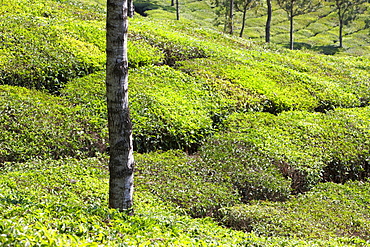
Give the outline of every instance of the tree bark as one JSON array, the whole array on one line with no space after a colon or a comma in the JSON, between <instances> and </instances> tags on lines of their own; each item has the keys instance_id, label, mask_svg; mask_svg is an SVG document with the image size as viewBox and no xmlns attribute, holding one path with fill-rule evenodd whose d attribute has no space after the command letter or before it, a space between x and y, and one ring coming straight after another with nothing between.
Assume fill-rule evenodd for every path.
<instances>
[{"instance_id":1,"label":"tree bark","mask_svg":"<svg viewBox=\"0 0 370 247\"><path fill-rule=\"evenodd\" d=\"M176 20L179 20L180 19L179 8L179 0L176 0Z\"/></svg>"},{"instance_id":2,"label":"tree bark","mask_svg":"<svg viewBox=\"0 0 370 247\"><path fill-rule=\"evenodd\" d=\"M340 19L339 32L339 48L343 48L343 25L344 27L343 22L343 21L344 20Z\"/></svg>"},{"instance_id":3,"label":"tree bark","mask_svg":"<svg viewBox=\"0 0 370 247\"><path fill-rule=\"evenodd\" d=\"M233 29L235 28L233 28L234 22L234 0L230 0L230 4L229 9L230 7L229 18L229 34L231 34L232 35L234 31Z\"/></svg>"},{"instance_id":4,"label":"tree bark","mask_svg":"<svg viewBox=\"0 0 370 247\"><path fill-rule=\"evenodd\" d=\"M243 10L242 25L239 37L243 37L243 34L245 27L246 14L247 10L247 4L245 4Z\"/></svg>"},{"instance_id":5,"label":"tree bark","mask_svg":"<svg viewBox=\"0 0 370 247\"><path fill-rule=\"evenodd\" d=\"M294 31L294 27L293 20L294 22L293 13L293 5L292 5L290 14L289 18L290 22L290 49L293 50L294 48L294 36L293 38Z\"/></svg>"},{"instance_id":6,"label":"tree bark","mask_svg":"<svg viewBox=\"0 0 370 247\"><path fill-rule=\"evenodd\" d=\"M265 40L268 44L270 41L270 31L271 27L272 13L272 5L271 0L267 0L267 17L265 31Z\"/></svg>"},{"instance_id":7,"label":"tree bark","mask_svg":"<svg viewBox=\"0 0 370 247\"><path fill-rule=\"evenodd\" d=\"M133 0L128 0L127 4L128 8L127 16L129 17L133 17L134 15L135 10L133 2Z\"/></svg>"},{"instance_id":8,"label":"tree bark","mask_svg":"<svg viewBox=\"0 0 370 247\"><path fill-rule=\"evenodd\" d=\"M107 56L106 67L106 90L108 113L108 121L110 154L109 167L110 174L109 187L109 206L123 211L127 209L130 214L133 204L133 186L134 164L132 138L132 126L130 118L128 100L128 67L127 46L128 16L130 12L129 0L107 0L106 44L106 52Z\"/></svg>"}]
</instances>

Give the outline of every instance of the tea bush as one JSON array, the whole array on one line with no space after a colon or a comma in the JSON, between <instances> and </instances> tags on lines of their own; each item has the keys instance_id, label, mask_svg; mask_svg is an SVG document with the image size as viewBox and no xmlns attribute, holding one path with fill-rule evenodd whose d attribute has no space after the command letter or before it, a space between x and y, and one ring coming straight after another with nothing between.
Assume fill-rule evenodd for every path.
<instances>
[{"instance_id":1,"label":"tea bush","mask_svg":"<svg viewBox=\"0 0 370 247\"><path fill-rule=\"evenodd\" d=\"M0 169L2 175L0 179L0 215L2 219L0 223L0 240L3 246L37 246L41 245L50 246L79 246L83 245L96 246L207 246L348 246L366 246L366 242L362 238L338 237L324 240L305 238L269 237L257 236L261 232L251 233L246 233L221 227L208 218L198 219L193 219L185 215L171 203L164 202L154 195L138 187L135 194L135 216L129 216L107 207L108 176L106 156L81 160L73 159L35 161L22 163L5 163ZM347 190L335 188L336 193L311 193L316 196L298 199L306 202L304 209L313 201L313 205L326 207L321 201L331 202L330 207L334 207L332 214L338 214L341 205L338 200L342 200L340 195L347 195L346 205L357 205L354 209L363 211L362 205L366 205L367 197L361 199L358 193L363 192L368 194L367 187L361 189L349 185ZM355 222L349 218L352 212L347 208L348 216L339 222L348 224L355 223L361 232L367 232L362 218ZM166 158L176 156L181 160L181 154L169 154L162 156L162 165L170 161ZM292 209L298 203L297 199L291 203ZM329 225L334 227L345 228L340 225ZM318 188L317 192L325 190ZM274 234L280 230L280 225ZM143 169L147 163L143 162ZM143 177L136 177L140 181ZM275 217L271 213L268 217ZM148 176L145 182L150 181Z\"/></svg>"},{"instance_id":2,"label":"tea bush","mask_svg":"<svg viewBox=\"0 0 370 247\"><path fill-rule=\"evenodd\" d=\"M261 236L266 235L273 236L315 239L315 238L326 239L341 237L351 237L355 234L357 239L352 243L361 246L367 246L369 243L369 236L370 230L368 204L370 199L369 194L370 183L368 182L348 182L344 184L325 183L319 184L311 191L305 194L300 195L284 203L262 202L252 202L247 205L241 205L223 209L224 218L222 222L236 229L240 229L253 232Z\"/></svg>"},{"instance_id":3,"label":"tea bush","mask_svg":"<svg viewBox=\"0 0 370 247\"><path fill-rule=\"evenodd\" d=\"M241 196L243 202L247 202L251 200L264 200L279 201L286 200L289 196L291 192L291 183L290 179L285 179L268 154L262 153L258 146L248 140L233 134L224 133L216 135L206 142L200 151L201 162L200 165L202 173L207 177L207 181L218 184L222 181L227 181Z\"/></svg>"},{"instance_id":4,"label":"tea bush","mask_svg":"<svg viewBox=\"0 0 370 247\"><path fill-rule=\"evenodd\" d=\"M72 107L66 101L54 96L44 93L19 87L7 86L0 86L0 117L1 121L0 130L0 164L6 161L16 161L21 162L34 159L42 159L49 158L58 159L71 156L78 157L94 156L96 152L102 152L105 148L105 141L96 125L86 116L78 113L77 109Z\"/></svg>"},{"instance_id":5,"label":"tea bush","mask_svg":"<svg viewBox=\"0 0 370 247\"><path fill-rule=\"evenodd\" d=\"M207 90L203 90L203 84L184 74L166 66L159 67L155 66L145 66L140 68L130 71L130 91L129 95L130 99L131 116L133 124L133 133L135 150L142 152L157 150L182 149L191 152L195 152L206 136L214 132L211 112L214 107L208 94ZM103 71L86 77L77 79L69 82L61 92L70 102L77 105L76 107L82 115L86 114L98 124L101 128L102 133L106 133L106 121L105 82L105 77Z\"/></svg>"},{"instance_id":6,"label":"tea bush","mask_svg":"<svg viewBox=\"0 0 370 247\"><path fill-rule=\"evenodd\" d=\"M162 28L158 29L145 19L141 18L137 18L132 24L132 34L135 40L142 40L152 46L159 50L163 53L163 63L167 65L172 66L178 61L185 60L202 57L207 57L209 53L204 47L199 40L195 39L190 35L181 32L177 32L174 30L166 30L167 23L164 21Z\"/></svg>"},{"instance_id":7,"label":"tea bush","mask_svg":"<svg viewBox=\"0 0 370 247\"><path fill-rule=\"evenodd\" d=\"M338 49L338 36L339 32L338 25L338 17L331 3L324 2L322 7L314 12L294 17L295 26L295 49L311 50L322 54L368 56L369 41L365 38L368 33L367 17L369 12L368 7L363 14L358 15L359 18L344 28L344 49ZM224 28L224 17L216 16L214 3L206 2L195 2L186 0L180 3L180 21L176 21L184 24L184 20L192 20L187 26L195 23L195 26L201 26L222 32ZM265 38L265 34L264 30L267 16L267 9L266 5L262 5L251 11L247 11L245 24L244 37L250 40L258 42L264 42ZM277 4L273 4L273 15L271 29L271 42L277 44L281 47L288 47L289 39L289 22L285 12L279 8ZM158 19L161 21L174 20L176 16L174 7L170 5L168 1L156 1L155 3L151 3L155 9L146 11L148 18ZM242 15L240 11L235 11L234 16L234 37L240 33ZM363 5L369 6L368 2ZM147 1L139 1L141 3Z\"/></svg>"},{"instance_id":8,"label":"tea bush","mask_svg":"<svg viewBox=\"0 0 370 247\"><path fill-rule=\"evenodd\" d=\"M364 246L369 245L368 203L369 151L369 77L369 57L322 57L313 52L287 51L274 44L261 44L204 28L193 20L176 21L137 17L130 20L129 64L130 68L130 98L134 128L135 149L141 152L157 150L182 149L193 157L179 151L157 152L134 155L137 163L135 216L130 217L107 208L107 159L99 154L106 150L107 131L104 80L104 1L72 0L62 1L40 0L35 2L3 0L0 9L0 114L0 217L0 243L5 246L81 246L133 246L190 246ZM323 37L323 31L334 26L324 10L322 18L326 22L319 26L313 14L297 20L298 27L306 28L308 32L299 32L309 43L300 45L322 52L344 52L333 48L317 46ZM286 36L285 14L275 10L276 15L274 40ZM219 227L209 219L192 219L185 214L195 217L211 216L234 228L255 232L245 233ZM199 15L198 6L208 6L200 2L185 5L183 9L194 11L202 23L207 22L204 14ZM174 13L162 13L169 7L148 12L160 18L167 18ZM366 44L364 32L353 31L358 38L355 44ZM259 38L261 28L247 29L249 36ZM263 23L263 14L259 16L248 23ZM57 96L23 87L46 89ZM313 191L296 197L290 195L313 189ZM336 182L344 184L319 184L324 181ZM88 156L99 156L91 159L80 159ZM364 52L354 48L351 52ZM188 12L183 16L194 16ZM362 182L348 182L356 179Z\"/></svg>"},{"instance_id":9,"label":"tea bush","mask_svg":"<svg viewBox=\"0 0 370 247\"><path fill-rule=\"evenodd\" d=\"M0 84L23 86L30 88L46 89L55 94L68 80L77 76L82 76L102 69L105 61L101 39L94 37L103 37L104 26L101 21L105 19L102 11L98 12L96 8L90 8L80 3L76 4L62 3L44 0L30 6L28 2L19 0L17 2L4 0L0 9L1 29L0 60L1 67L0 74Z\"/></svg>"},{"instance_id":10,"label":"tea bush","mask_svg":"<svg viewBox=\"0 0 370 247\"><path fill-rule=\"evenodd\" d=\"M359 109L338 109L327 114L303 112L284 112L276 116L266 113L250 113L246 114L238 113L232 115L225 121L224 126L230 133L217 134L208 141L204 147L204 152L208 152L212 163L217 162L221 163L230 158L231 165L239 163L249 162L254 165L259 164L260 169L266 171L263 167L268 166L278 168L285 177L291 179L291 186L294 192L307 191L314 185L321 181L344 182L350 180L360 180L369 176L369 158L370 154L369 145L369 107ZM238 149L243 143L247 143L253 151ZM235 156L233 149L239 150L240 154ZM217 155L210 155L218 150ZM262 161L261 157L268 157Z\"/></svg>"},{"instance_id":11,"label":"tea bush","mask_svg":"<svg viewBox=\"0 0 370 247\"><path fill-rule=\"evenodd\" d=\"M162 153L154 153L139 155L136 156L137 166L137 171L136 186L141 190L148 191L156 195L165 201L169 201L181 208L188 214L194 217L203 217L208 216L213 217L217 217L219 208L235 205L239 201L239 194L229 179L225 179L224 174L219 174L204 167L196 157L190 157L179 151L169 151Z\"/></svg>"},{"instance_id":12,"label":"tea bush","mask_svg":"<svg viewBox=\"0 0 370 247\"><path fill-rule=\"evenodd\" d=\"M155 65L160 64L162 63L164 59L164 55L158 48L154 47L143 41L139 39L140 40L135 40L134 36L132 41L128 43L128 55L129 67L132 68L136 68L147 65Z\"/></svg>"},{"instance_id":13,"label":"tea bush","mask_svg":"<svg viewBox=\"0 0 370 247\"><path fill-rule=\"evenodd\" d=\"M225 91L222 86L227 83L229 90L228 96L235 99L242 92L246 97L240 97L236 104L238 111L247 111L251 110L264 111L276 114L283 111L290 110L326 111L338 107L355 107L369 105L369 71L364 63L369 62L365 57L348 61L337 58L332 58L325 60L316 55L293 52L289 52L282 54L269 53L253 50L240 53L234 57L216 57L190 60L179 63L178 68L185 72L197 77L206 78L207 83L211 84L214 91ZM350 72L353 65L356 67L356 74Z\"/></svg>"},{"instance_id":14,"label":"tea bush","mask_svg":"<svg viewBox=\"0 0 370 247\"><path fill-rule=\"evenodd\" d=\"M207 91L203 89L203 84L193 78L166 66L159 67L144 67L132 72L131 77L131 104L134 133L134 141L137 150L142 151L164 149L185 149L190 152L195 152L206 136L213 132L212 121L210 113L214 107Z\"/></svg>"},{"instance_id":15,"label":"tea bush","mask_svg":"<svg viewBox=\"0 0 370 247\"><path fill-rule=\"evenodd\" d=\"M245 233L221 227L208 218L200 219L193 219L183 214L169 203L163 202L157 197L147 192L138 189L135 195L135 216L129 216L107 207L108 176L106 158L101 157L81 160L74 159L35 161L23 163L7 163L0 168L2 175L0 179L0 215L2 219L0 223L0 241L3 246L67 246L79 246L83 245L94 246L211 246L278 246L284 243L285 246L312 246L312 244L321 244L318 246L352 246L353 239L334 239L329 241L319 240L291 240L284 238L277 238L259 237L252 233Z\"/></svg>"}]
</instances>

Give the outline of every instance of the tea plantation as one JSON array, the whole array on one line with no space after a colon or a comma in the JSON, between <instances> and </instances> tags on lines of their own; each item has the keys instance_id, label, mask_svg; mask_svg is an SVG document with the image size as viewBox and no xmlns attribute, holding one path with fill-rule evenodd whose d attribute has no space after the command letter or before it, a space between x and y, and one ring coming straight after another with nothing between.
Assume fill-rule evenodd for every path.
<instances>
[{"instance_id":1,"label":"tea plantation","mask_svg":"<svg viewBox=\"0 0 370 247\"><path fill-rule=\"evenodd\" d=\"M367 19L370 11L365 12L347 28L345 49L337 49L331 45L336 28L334 15L327 4L317 12L298 17L296 41L305 49L291 51L285 48L287 31L282 31L287 23L282 11L275 6L271 44L263 43L264 8L249 14L245 38L223 34L213 23L215 16L209 1L181 1L181 18L176 22L174 8L164 1L136 1L136 9L141 13L130 19L129 38L129 68L130 102L136 163L135 184L135 215L129 216L108 208L108 139L105 91L105 0L2 0L0 7L0 190L0 246L370 246L370 64Z\"/></svg>"}]
</instances>

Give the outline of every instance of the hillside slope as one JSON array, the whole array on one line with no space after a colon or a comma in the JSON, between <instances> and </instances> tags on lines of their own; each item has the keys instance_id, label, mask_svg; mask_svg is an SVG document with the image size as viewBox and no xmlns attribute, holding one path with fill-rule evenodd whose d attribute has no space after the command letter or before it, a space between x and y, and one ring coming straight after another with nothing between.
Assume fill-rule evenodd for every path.
<instances>
[{"instance_id":1,"label":"hillside slope","mask_svg":"<svg viewBox=\"0 0 370 247\"><path fill-rule=\"evenodd\" d=\"M302 15L296 16L294 20L294 38L296 49L306 49L315 51L324 54L354 55L369 56L370 52L370 30L369 25L370 7L370 3L364 3L365 11L359 14L355 20L344 27L344 49L338 49L339 22L337 14L329 2L324 1L322 7L314 12ZM215 2L209 1L201 1L185 0L179 2L180 14L180 18L192 20L202 26L206 26L213 29L223 30L223 24L225 21L223 17L217 17L216 13ZM259 42L264 42L265 38L265 25L267 17L267 9L266 4L262 4L258 8L247 11L243 37ZM271 42L285 47L289 47L289 23L286 12L279 8L278 4L274 0L272 3ZM171 19L176 19L175 7L171 6L169 1L164 1L138 0L135 3L139 12L144 12L146 16L151 16L156 18ZM235 8L234 17L234 35L239 36L242 23L242 13Z\"/></svg>"},{"instance_id":2,"label":"hillside slope","mask_svg":"<svg viewBox=\"0 0 370 247\"><path fill-rule=\"evenodd\" d=\"M370 58L365 56L326 56L310 50L290 51L277 44L267 44L223 34L209 25L210 15L206 18L194 9L207 13L209 4L200 0L186 6L194 12L185 12L189 18L197 17L201 22L183 18L179 21L173 20L173 9L163 7L160 2L152 3L157 9L148 11L149 17L138 16L131 19L129 35L130 97L137 165L137 216L130 218L106 208L106 162L107 141L104 62L105 58L104 1L40 0L33 4L23 0L2 0L0 20L0 112L0 168L4 175L0 181L0 207L4 221L0 223L0 241L7 244L60 246L85 244L114 246L120 244L189 246L193 245L310 246L367 246L370 234L368 207L370 164ZM193 220L189 217L210 217L227 226L252 233L245 233L219 227L209 219Z\"/></svg>"}]
</instances>

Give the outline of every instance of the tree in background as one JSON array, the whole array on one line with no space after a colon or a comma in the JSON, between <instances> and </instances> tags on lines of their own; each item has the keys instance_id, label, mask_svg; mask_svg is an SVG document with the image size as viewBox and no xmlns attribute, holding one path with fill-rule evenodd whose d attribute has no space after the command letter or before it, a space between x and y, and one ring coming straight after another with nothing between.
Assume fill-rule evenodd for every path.
<instances>
[{"instance_id":1,"label":"tree in background","mask_svg":"<svg viewBox=\"0 0 370 247\"><path fill-rule=\"evenodd\" d=\"M256 7L262 2L259 0L236 0L235 5L237 10L243 13L242 20L242 25L241 30L239 36L242 37L243 35L244 30L245 26L246 12L251 9Z\"/></svg>"},{"instance_id":2,"label":"tree in background","mask_svg":"<svg viewBox=\"0 0 370 247\"><path fill-rule=\"evenodd\" d=\"M179 20L180 19L179 8L179 2L180 1L176 0L176 20Z\"/></svg>"},{"instance_id":3,"label":"tree in background","mask_svg":"<svg viewBox=\"0 0 370 247\"><path fill-rule=\"evenodd\" d=\"M224 32L226 33L233 34L234 30L234 0L223 0L223 1L216 0L214 1L216 17L215 24L216 26L224 24Z\"/></svg>"},{"instance_id":4,"label":"tree in background","mask_svg":"<svg viewBox=\"0 0 370 247\"><path fill-rule=\"evenodd\" d=\"M359 14L363 13L366 9L366 8L363 4L369 1L367 0L330 0L329 1L335 3L333 4L335 7L338 15L339 25L339 47L342 48L343 46L343 31L344 25L347 25L357 18Z\"/></svg>"},{"instance_id":5,"label":"tree in background","mask_svg":"<svg viewBox=\"0 0 370 247\"><path fill-rule=\"evenodd\" d=\"M271 28L272 12L272 4L271 0L268 0L266 1L267 5L267 18L265 28L265 42L269 43L270 41L270 32Z\"/></svg>"},{"instance_id":6,"label":"tree in background","mask_svg":"<svg viewBox=\"0 0 370 247\"><path fill-rule=\"evenodd\" d=\"M180 19L179 10L179 4L178 0L174 1L176 0L171 0L171 6L175 6L176 10L176 20L179 20ZM176 2L176 7L175 5Z\"/></svg>"},{"instance_id":7,"label":"tree in background","mask_svg":"<svg viewBox=\"0 0 370 247\"><path fill-rule=\"evenodd\" d=\"M294 30L294 17L308 13L316 11L321 5L321 0L277 0L278 5L287 13L290 24L290 49L293 50L294 48L294 40L293 36Z\"/></svg>"},{"instance_id":8,"label":"tree in background","mask_svg":"<svg viewBox=\"0 0 370 247\"><path fill-rule=\"evenodd\" d=\"M234 9L235 1L233 0L229 0L229 8L228 25L228 30L229 34L231 34L232 36L234 29Z\"/></svg>"},{"instance_id":9,"label":"tree in background","mask_svg":"<svg viewBox=\"0 0 370 247\"><path fill-rule=\"evenodd\" d=\"M109 165L110 178L109 183L109 206L132 214L133 198L133 178L134 164L132 138L132 126L130 118L128 102L128 68L127 45L128 17L133 15L133 6L131 0L107 0L106 35L106 90L108 113L109 144L110 148L109 153L110 156Z\"/></svg>"}]
</instances>

